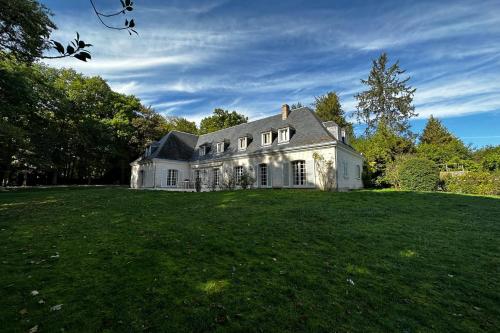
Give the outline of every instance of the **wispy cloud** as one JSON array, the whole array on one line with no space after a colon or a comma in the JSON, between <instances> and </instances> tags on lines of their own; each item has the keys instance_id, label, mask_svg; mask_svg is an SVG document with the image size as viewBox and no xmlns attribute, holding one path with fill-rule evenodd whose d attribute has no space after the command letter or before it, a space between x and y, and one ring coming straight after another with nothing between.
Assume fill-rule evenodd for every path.
<instances>
[{"instance_id":1,"label":"wispy cloud","mask_svg":"<svg viewBox=\"0 0 500 333\"><path fill-rule=\"evenodd\" d=\"M64 41L73 38L76 30L87 41L94 44L92 61L84 64L73 59L49 62L52 66L74 68L88 75L102 75L116 91L139 96L141 100L162 112L199 120L217 107L236 109L255 119L277 112L283 102L311 104L315 97L332 90L339 92L345 110L351 115L357 105L353 95L363 89L359 79L368 77L372 59L387 50L391 61L398 59L412 77L411 84L416 87L415 104L421 118L433 114L440 117L454 117L500 110L500 55L497 38L500 33L500 2L491 0L478 3L467 1L439 2L430 1L404 2L394 0L378 3L346 4L342 2L305 2L290 0L285 2L257 0L251 3L201 0L190 2L173 0L138 4L133 14L138 24L139 37L108 30L98 24L90 10L77 17L57 11L57 1L47 0L56 14L55 19L61 28L53 37Z\"/></svg>"}]
</instances>

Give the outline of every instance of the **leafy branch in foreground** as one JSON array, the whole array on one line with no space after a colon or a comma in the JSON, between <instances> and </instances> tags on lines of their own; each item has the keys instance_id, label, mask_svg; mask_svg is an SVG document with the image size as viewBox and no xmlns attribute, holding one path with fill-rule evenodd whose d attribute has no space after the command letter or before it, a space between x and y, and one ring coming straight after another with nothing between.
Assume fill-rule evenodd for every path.
<instances>
[{"instance_id":1,"label":"leafy branch in foreground","mask_svg":"<svg viewBox=\"0 0 500 333\"><path fill-rule=\"evenodd\" d=\"M85 62L91 59L91 55L89 51L84 49L93 45L80 40L79 34L77 31L77 38L65 47L60 42L53 40L50 41L52 47L58 51L59 55L57 56L44 56L43 59L55 59L69 57L73 57ZM127 12L133 11L133 7L134 3L130 0L120 0L122 8L118 11L107 14L99 12L96 7L93 0L89 0L95 13L102 24L109 29L118 30L126 30L132 36L132 32L138 35L137 31L134 29L136 25L134 19L129 20L127 18L123 27L118 27L109 25L102 19L124 14Z\"/></svg>"},{"instance_id":2,"label":"leafy branch in foreground","mask_svg":"<svg viewBox=\"0 0 500 333\"><path fill-rule=\"evenodd\" d=\"M77 37L68 44L66 48L59 42L51 39L52 46L59 52L60 56L47 56L43 58L50 59L54 59L68 57L73 57L80 60L85 62L91 59L91 55L89 51L83 49L93 46L92 44L88 44L81 40L78 32L76 33Z\"/></svg>"},{"instance_id":3,"label":"leafy branch in foreground","mask_svg":"<svg viewBox=\"0 0 500 333\"><path fill-rule=\"evenodd\" d=\"M134 19L128 20L127 18L125 21L125 25L122 27L112 26L106 23L102 18L107 18L119 15L120 14L126 14L127 11L133 11L133 7L134 3L130 0L120 0L122 7L123 8L118 11L108 14L103 13L97 10L93 0L89 0L95 13L102 24L106 27L110 29L119 30L127 30L130 36L133 33L138 34L136 30L134 30L135 24Z\"/></svg>"}]
</instances>

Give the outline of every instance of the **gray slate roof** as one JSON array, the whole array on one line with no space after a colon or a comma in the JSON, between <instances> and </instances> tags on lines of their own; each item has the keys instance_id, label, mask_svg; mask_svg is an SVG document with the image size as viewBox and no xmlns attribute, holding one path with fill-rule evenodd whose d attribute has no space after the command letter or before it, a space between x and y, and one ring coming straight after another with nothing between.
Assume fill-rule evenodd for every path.
<instances>
[{"instance_id":1,"label":"gray slate roof","mask_svg":"<svg viewBox=\"0 0 500 333\"><path fill-rule=\"evenodd\" d=\"M173 130L159 141L159 148L155 149L150 156L141 158L136 161L155 158L161 158L188 161L207 161L221 159L237 155L273 151L313 144L331 142L335 140L312 110L306 107L302 107L291 111L287 119L283 120L281 114L242 124L214 132L198 136ZM270 146L261 147L261 133L270 129L276 130L288 126L293 128L289 143L278 145L277 135L273 135L274 140ZM245 151L238 151L238 138L250 135L249 143ZM224 141L228 142L222 154L216 154L216 143ZM206 155L199 156L199 147L204 144L208 144L210 148Z\"/></svg>"}]
</instances>

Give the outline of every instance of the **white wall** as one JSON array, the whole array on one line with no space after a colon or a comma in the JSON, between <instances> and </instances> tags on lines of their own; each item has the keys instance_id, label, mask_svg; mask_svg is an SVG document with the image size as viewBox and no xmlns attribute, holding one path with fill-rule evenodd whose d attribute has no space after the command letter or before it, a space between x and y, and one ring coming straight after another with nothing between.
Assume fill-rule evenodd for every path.
<instances>
[{"instance_id":1,"label":"white wall","mask_svg":"<svg viewBox=\"0 0 500 333\"><path fill-rule=\"evenodd\" d=\"M257 179L259 175L258 166L264 163L268 166L268 187L291 187L312 188L317 187L318 183L313 156L314 151L320 153L327 159L335 161L335 147L321 148L290 152L275 152L271 154L256 156L243 156L240 158L233 158L223 162L222 167L209 164L192 165L196 168L202 168L206 166L211 176L211 170L215 167L220 167L223 173L232 174L235 166L242 166L256 178L256 182L253 187L259 187L259 183ZM301 186L294 186L292 180L292 170L291 161L304 160L306 168L306 184Z\"/></svg>"},{"instance_id":2,"label":"white wall","mask_svg":"<svg viewBox=\"0 0 500 333\"><path fill-rule=\"evenodd\" d=\"M135 164L137 163L132 164L131 175L131 185L130 183L131 188L150 187L154 187L154 172L155 168L154 163L151 162L146 164Z\"/></svg>"},{"instance_id":3,"label":"white wall","mask_svg":"<svg viewBox=\"0 0 500 333\"><path fill-rule=\"evenodd\" d=\"M340 147L337 151L337 155L338 161L337 165L338 173L337 171L338 179L338 190L359 189L363 187L363 185L361 177L363 164L363 160L361 156L357 153L352 151L346 147ZM359 166L360 173L358 176L357 167ZM344 170L345 166L346 168L345 172Z\"/></svg>"},{"instance_id":4,"label":"white wall","mask_svg":"<svg viewBox=\"0 0 500 333\"><path fill-rule=\"evenodd\" d=\"M259 175L258 166L263 163L268 165L268 187L311 188L319 187L319 176L315 169L315 165L313 157L314 152L318 152L327 160L331 160L336 169L337 181L339 190L363 188L362 179L357 177L356 166L359 165L362 171L363 160L359 154L342 147L331 146L314 149L300 150L288 152L275 152L270 154L262 155L234 157L226 160L199 164L177 161L154 159L154 163L140 165L132 163L131 184L132 189L141 187L140 171L144 171L144 187L166 187L167 169L173 169L178 170L178 183L187 178L194 182L194 169L207 170L206 186L212 182L213 168L219 168L223 178L225 173L232 174L235 166L242 166L255 177L256 181L253 187L259 187L258 179ZM301 186L294 186L292 180L292 170L291 161L304 160L306 168L306 184ZM345 176L343 171L344 163L347 163L347 175ZM334 160L337 156L338 161Z\"/></svg>"},{"instance_id":5,"label":"white wall","mask_svg":"<svg viewBox=\"0 0 500 333\"><path fill-rule=\"evenodd\" d=\"M178 171L178 176L177 180L179 184L181 182L185 179L191 179L190 171L190 167L188 162L177 161L169 160L155 159L156 169L156 187L167 187L167 177L169 169L173 169Z\"/></svg>"}]
</instances>

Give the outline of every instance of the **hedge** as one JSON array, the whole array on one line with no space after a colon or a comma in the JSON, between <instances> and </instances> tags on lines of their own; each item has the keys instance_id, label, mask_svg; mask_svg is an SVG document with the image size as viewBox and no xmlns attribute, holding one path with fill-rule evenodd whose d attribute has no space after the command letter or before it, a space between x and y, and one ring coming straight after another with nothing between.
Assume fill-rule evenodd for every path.
<instances>
[{"instance_id":1,"label":"hedge","mask_svg":"<svg viewBox=\"0 0 500 333\"><path fill-rule=\"evenodd\" d=\"M439 170L436 164L432 161L422 158L411 158L402 162L399 168L399 185L402 190L425 191L436 191L439 180Z\"/></svg>"},{"instance_id":2,"label":"hedge","mask_svg":"<svg viewBox=\"0 0 500 333\"><path fill-rule=\"evenodd\" d=\"M447 176L442 179L444 184L444 190L449 192L469 194L490 195L500 195L500 173L478 172L467 172L461 175L451 176Z\"/></svg>"}]
</instances>

